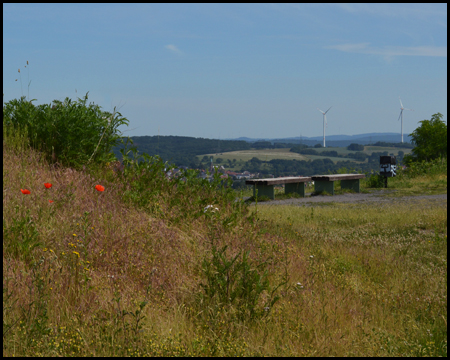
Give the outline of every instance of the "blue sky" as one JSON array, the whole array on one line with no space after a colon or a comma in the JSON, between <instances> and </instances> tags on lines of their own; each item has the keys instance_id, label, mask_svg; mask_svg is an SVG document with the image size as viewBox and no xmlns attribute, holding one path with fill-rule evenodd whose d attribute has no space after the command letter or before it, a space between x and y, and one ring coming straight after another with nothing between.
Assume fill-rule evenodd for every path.
<instances>
[{"instance_id":1,"label":"blue sky","mask_svg":"<svg viewBox=\"0 0 450 360\"><path fill-rule=\"evenodd\" d=\"M130 136L151 135L173 135L212 138L276 138L322 135L322 115L317 109L325 110L332 106L327 116L327 135L345 134L350 135L372 132L400 132L400 96L405 107L415 111L404 111L404 134L414 131L421 120L428 119L436 112L442 113L447 122L447 4L141 4L3 4L3 90L5 102L28 94L28 75L31 82L28 95L38 104L82 96L89 91L89 99L109 112L116 106L131 123L121 131ZM21 68L22 91L18 72Z\"/></svg>"}]
</instances>

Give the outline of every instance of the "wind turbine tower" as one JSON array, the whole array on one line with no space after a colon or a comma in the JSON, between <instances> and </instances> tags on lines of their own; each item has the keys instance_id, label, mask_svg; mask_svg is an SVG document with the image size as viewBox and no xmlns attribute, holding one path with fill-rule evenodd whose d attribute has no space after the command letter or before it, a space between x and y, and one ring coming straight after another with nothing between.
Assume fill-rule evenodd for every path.
<instances>
[{"instance_id":1,"label":"wind turbine tower","mask_svg":"<svg viewBox=\"0 0 450 360\"><path fill-rule=\"evenodd\" d=\"M413 111L415 110L405 108L403 107L400 97L399 98L400 103L401 105L401 109L400 107L401 111L398 119L399 121L401 117L401 143L403 143L403 110L406 110Z\"/></svg>"},{"instance_id":2,"label":"wind turbine tower","mask_svg":"<svg viewBox=\"0 0 450 360\"><path fill-rule=\"evenodd\" d=\"M326 114L331 108L331 107L326 111L324 112L318 108L317 108L323 115L323 145L324 149L326 147L325 140L325 129L327 125Z\"/></svg>"}]
</instances>

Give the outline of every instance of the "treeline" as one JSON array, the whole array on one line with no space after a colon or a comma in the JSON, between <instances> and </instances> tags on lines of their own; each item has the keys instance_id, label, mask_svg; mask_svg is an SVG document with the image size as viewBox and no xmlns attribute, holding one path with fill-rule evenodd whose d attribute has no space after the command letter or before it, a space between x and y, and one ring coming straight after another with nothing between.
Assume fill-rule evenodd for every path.
<instances>
[{"instance_id":1,"label":"treeline","mask_svg":"<svg viewBox=\"0 0 450 360\"><path fill-rule=\"evenodd\" d=\"M135 137L130 137L136 147L140 153L146 153L152 156L158 155L164 160L179 166L187 166L191 168L197 168L201 165L196 156L202 154L227 152L232 151L247 150L251 149L254 145L242 140L224 140L210 139L176 136L139 136ZM121 158L120 150L122 146L116 146L113 151L120 160Z\"/></svg>"},{"instance_id":2,"label":"treeline","mask_svg":"<svg viewBox=\"0 0 450 360\"><path fill-rule=\"evenodd\" d=\"M271 149L286 148L290 148L298 145L290 143L273 142L275 143L273 143L269 141L257 141L253 143L252 142L251 147L255 149Z\"/></svg>"},{"instance_id":3,"label":"treeline","mask_svg":"<svg viewBox=\"0 0 450 360\"><path fill-rule=\"evenodd\" d=\"M410 143L399 143L385 142L379 141L372 145L373 146L388 147L392 147L405 148L412 149L416 146L414 144Z\"/></svg>"},{"instance_id":4,"label":"treeline","mask_svg":"<svg viewBox=\"0 0 450 360\"><path fill-rule=\"evenodd\" d=\"M275 159L270 161L262 161L255 157L243 164L242 171L248 171L265 175L272 174L276 176L299 175L310 175L322 173L332 173L343 167L362 171L379 170L379 157L383 155L389 155L387 151L381 152L374 152L370 155L359 150L342 156L335 150L316 151L322 147L319 143L311 147L304 144L299 145L266 141L259 141L252 143L241 140L223 140L176 136L137 136L130 139L141 154L146 153L152 156L158 155L164 160L178 166L185 166L196 169L201 169L209 166L209 161L204 156L202 160L197 159L197 155L256 149L263 149L290 148L292 152L308 155L315 155L344 158L336 164L328 158L310 161L286 160ZM114 153L118 159L122 158L120 151L122 144L113 148ZM353 150L365 149L363 145L351 144L346 148ZM402 162L404 153L400 150L396 160ZM386 146L391 143L377 142L374 146ZM231 167L235 165L236 161L230 161L225 165ZM355 163L354 160L364 162L360 164ZM343 160L347 158L353 160Z\"/></svg>"},{"instance_id":5,"label":"treeline","mask_svg":"<svg viewBox=\"0 0 450 360\"><path fill-rule=\"evenodd\" d=\"M202 168L202 162L198 160L197 155L254 149L266 149L289 148L296 145L289 143L272 143L268 141L259 141L252 143L247 142L243 140L223 140L176 136L138 136L130 138L140 153L146 153L152 156L158 155L164 160L179 166L187 166L191 168ZM113 151L117 158L121 159L120 149L124 146L120 145L114 148Z\"/></svg>"},{"instance_id":6,"label":"treeline","mask_svg":"<svg viewBox=\"0 0 450 360\"><path fill-rule=\"evenodd\" d=\"M335 164L332 160L326 158L309 161L303 160L291 160L275 159L268 161L263 161L255 157L248 161L244 164L241 171L247 170L252 173L259 173L264 177L270 174L274 175L275 177L284 176L310 176L320 174L336 173L340 170L344 168L350 171L366 172L375 171L379 171L379 154L376 162L374 161L366 163L356 163L350 160L344 161L340 161Z\"/></svg>"},{"instance_id":7,"label":"treeline","mask_svg":"<svg viewBox=\"0 0 450 360\"><path fill-rule=\"evenodd\" d=\"M368 162L379 162L379 156L385 156L389 155L388 151L380 152L374 152L370 155L362 151L365 147L363 145L355 144L351 144L346 148L349 150L358 150L354 152L346 154L340 154L334 150L330 150L318 151L312 148L303 145L294 147L289 151L305 155L317 155L327 157L350 158L362 162L368 159ZM404 151L398 151L397 161L402 161L404 156ZM386 146L384 145L374 145L377 146Z\"/></svg>"}]
</instances>

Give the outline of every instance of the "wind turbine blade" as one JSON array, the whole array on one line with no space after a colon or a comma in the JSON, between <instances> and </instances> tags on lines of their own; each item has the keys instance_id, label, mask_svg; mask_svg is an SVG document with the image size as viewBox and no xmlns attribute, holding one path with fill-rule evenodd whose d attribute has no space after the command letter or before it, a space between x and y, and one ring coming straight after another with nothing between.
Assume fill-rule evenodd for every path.
<instances>
[{"instance_id":1,"label":"wind turbine blade","mask_svg":"<svg viewBox=\"0 0 450 360\"><path fill-rule=\"evenodd\" d=\"M325 114L330 110L332 106L325 112Z\"/></svg>"},{"instance_id":2,"label":"wind turbine blade","mask_svg":"<svg viewBox=\"0 0 450 360\"><path fill-rule=\"evenodd\" d=\"M404 110L408 110L413 111L415 110L411 109L404 108Z\"/></svg>"},{"instance_id":3,"label":"wind turbine blade","mask_svg":"<svg viewBox=\"0 0 450 360\"><path fill-rule=\"evenodd\" d=\"M400 98L399 96L400 105L401 103L401 107L403 110L403 106Z\"/></svg>"},{"instance_id":4,"label":"wind turbine blade","mask_svg":"<svg viewBox=\"0 0 450 360\"><path fill-rule=\"evenodd\" d=\"M398 121L400 120L402 113L403 109L402 109L399 116Z\"/></svg>"},{"instance_id":5,"label":"wind turbine blade","mask_svg":"<svg viewBox=\"0 0 450 360\"><path fill-rule=\"evenodd\" d=\"M323 114L325 114L323 111L318 108L317 109Z\"/></svg>"}]
</instances>

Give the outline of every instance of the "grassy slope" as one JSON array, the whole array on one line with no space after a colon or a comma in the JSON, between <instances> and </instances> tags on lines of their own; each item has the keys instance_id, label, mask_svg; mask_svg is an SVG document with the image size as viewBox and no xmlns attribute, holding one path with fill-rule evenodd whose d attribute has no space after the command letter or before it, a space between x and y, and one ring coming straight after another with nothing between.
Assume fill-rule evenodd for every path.
<instances>
[{"instance_id":1,"label":"grassy slope","mask_svg":"<svg viewBox=\"0 0 450 360\"><path fill-rule=\"evenodd\" d=\"M3 312L4 330L3 355L93 356L128 355L228 355L396 356L447 355L447 203L425 201L415 204L397 202L387 206L340 204L314 208L267 206L258 208L259 221L254 225L244 216L231 226L225 226L224 221L231 211L229 207L221 208L219 213L184 222L171 223L164 202L154 204L150 213L123 203L123 187L105 172L97 181L91 175L69 169L51 170L38 153L28 149L19 150L3 145L3 273L4 295ZM202 260L210 258L212 243L228 246L230 255L249 250L255 263L269 259L265 268L271 272L270 281L275 285L287 279L287 283L277 290L281 298L263 318L254 321L238 320L232 305L199 303L204 274L200 271ZM93 190L98 182L107 188L102 194ZM31 195L21 195L20 188L31 189ZM45 189L43 182L54 183L51 189ZM32 250L33 240L40 244Z\"/></svg>"}]
</instances>

